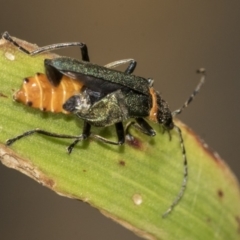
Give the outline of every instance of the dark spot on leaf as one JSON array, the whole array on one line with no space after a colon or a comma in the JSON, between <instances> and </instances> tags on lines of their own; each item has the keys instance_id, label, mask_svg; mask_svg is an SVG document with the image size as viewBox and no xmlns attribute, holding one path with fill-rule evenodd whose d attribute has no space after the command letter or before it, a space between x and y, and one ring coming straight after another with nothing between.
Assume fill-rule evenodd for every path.
<instances>
[{"instance_id":1,"label":"dark spot on leaf","mask_svg":"<svg viewBox=\"0 0 240 240\"><path fill-rule=\"evenodd\" d=\"M125 161L121 160L119 160L119 165L121 166L125 166L126 165Z\"/></svg>"},{"instance_id":2,"label":"dark spot on leaf","mask_svg":"<svg viewBox=\"0 0 240 240\"><path fill-rule=\"evenodd\" d=\"M46 179L48 178L44 179L44 181L45 185L46 185L51 188L54 187L55 183L52 179Z\"/></svg>"},{"instance_id":3,"label":"dark spot on leaf","mask_svg":"<svg viewBox=\"0 0 240 240\"><path fill-rule=\"evenodd\" d=\"M238 226L238 232L240 235L240 217L238 216L235 217L235 218L237 222Z\"/></svg>"},{"instance_id":4,"label":"dark spot on leaf","mask_svg":"<svg viewBox=\"0 0 240 240\"><path fill-rule=\"evenodd\" d=\"M83 168L83 172L86 172L85 168L84 170Z\"/></svg>"},{"instance_id":5,"label":"dark spot on leaf","mask_svg":"<svg viewBox=\"0 0 240 240\"><path fill-rule=\"evenodd\" d=\"M223 191L219 189L218 192L217 192L219 197L222 198L224 195Z\"/></svg>"},{"instance_id":6,"label":"dark spot on leaf","mask_svg":"<svg viewBox=\"0 0 240 240\"><path fill-rule=\"evenodd\" d=\"M207 217L206 221L209 223L213 222L211 221L213 220L209 217Z\"/></svg>"},{"instance_id":7,"label":"dark spot on leaf","mask_svg":"<svg viewBox=\"0 0 240 240\"><path fill-rule=\"evenodd\" d=\"M0 97L2 97L9 98L7 96L0 92Z\"/></svg>"}]
</instances>

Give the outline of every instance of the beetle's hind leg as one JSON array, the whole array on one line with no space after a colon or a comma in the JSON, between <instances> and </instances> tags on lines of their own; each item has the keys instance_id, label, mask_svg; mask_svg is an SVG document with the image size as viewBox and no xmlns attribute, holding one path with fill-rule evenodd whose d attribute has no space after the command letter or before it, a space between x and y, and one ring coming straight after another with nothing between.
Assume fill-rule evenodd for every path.
<instances>
[{"instance_id":1,"label":"beetle's hind leg","mask_svg":"<svg viewBox=\"0 0 240 240\"><path fill-rule=\"evenodd\" d=\"M85 122L84 123L83 131L81 135L71 135L59 134L50 132L40 129L35 129L22 133L24 134L19 135L14 138L9 139L6 141L6 145L9 146L11 145L18 140L19 140L24 137L26 137L35 133L36 133L52 137L56 138L75 139L75 140L67 149L69 154L70 154L75 145L80 141L87 139L90 135L90 132L91 126L89 123Z\"/></svg>"},{"instance_id":2,"label":"beetle's hind leg","mask_svg":"<svg viewBox=\"0 0 240 240\"><path fill-rule=\"evenodd\" d=\"M73 143L68 146L67 150L69 154L70 154L75 146L78 142L86 139L91 136L92 137L96 139L109 144L118 145L122 145L125 141L125 137L124 130L122 122L118 123L115 124L118 140L117 142L112 141L90 132L91 128L91 125L85 121L83 127L83 131L81 135L71 135L59 134L50 132L40 129L35 129L25 132L24 133L13 138L9 139L6 141L6 145L9 146L13 144L15 142L23 138L31 135L35 133L36 133L56 138L75 139Z\"/></svg>"},{"instance_id":3,"label":"beetle's hind leg","mask_svg":"<svg viewBox=\"0 0 240 240\"><path fill-rule=\"evenodd\" d=\"M132 74L136 67L137 63L135 60L132 60L129 65L125 71L125 73L130 74Z\"/></svg>"},{"instance_id":4,"label":"beetle's hind leg","mask_svg":"<svg viewBox=\"0 0 240 240\"><path fill-rule=\"evenodd\" d=\"M106 64L104 67L112 69L120 66L126 64L128 64L128 66L126 70L124 72L128 74L132 74L136 67L137 63L134 59L122 59L124 60L119 60Z\"/></svg>"},{"instance_id":5,"label":"beetle's hind leg","mask_svg":"<svg viewBox=\"0 0 240 240\"><path fill-rule=\"evenodd\" d=\"M80 135L71 135L59 134L50 132L40 129L36 128L38 129L35 129L25 132L24 133L13 138L9 139L6 141L6 145L9 146L13 144L15 142L23 138L31 135L35 133L36 133L52 137L57 138L75 139L78 139L78 141L85 139L84 136Z\"/></svg>"},{"instance_id":6,"label":"beetle's hind leg","mask_svg":"<svg viewBox=\"0 0 240 240\"><path fill-rule=\"evenodd\" d=\"M21 51L29 55L31 55L31 52L26 49L18 44L14 39L13 41L13 39L9 34L8 32L4 32L2 35L2 38L6 40L11 43Z\"/></svg>"},{"instance_id":7,"label":"beetle's hind leg","mask_svg":"<svg viewBox=\"0 0 240 240\"><path fill-rule=\"evenodd\" d=\"M37 55L42 53L64 48L69 47L77 46L80 47L82 58L83 61L89 61L88 49L87 48L86 44L79 42L60 43L50 45L42 47L40 47L32 51L30 51L21 46L10 36L8 32L4 32L2 36L4 39L10 42L15 46L21 51L27 54L32 56Z\"/></svg>"}]
</instances>

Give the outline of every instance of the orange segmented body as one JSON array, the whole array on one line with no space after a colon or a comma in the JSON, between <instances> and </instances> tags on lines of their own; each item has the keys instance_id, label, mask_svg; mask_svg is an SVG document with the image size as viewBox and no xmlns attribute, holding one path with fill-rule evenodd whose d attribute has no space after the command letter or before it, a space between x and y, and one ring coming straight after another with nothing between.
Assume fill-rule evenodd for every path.
<instances>
[{"instance_id":1,"label":"orange segmented body","mask_svg":"<svg viewBox=\"0 0 240 240\"><path fill-rule=\"evenodd\" d=\"M70 78L63 75L59 85L56 87L51 84L48 79L46 75L41 73L37 73L34 77L25 78L23 82L22 88L15 93L13 97L15 100L31 107L40 109L42 111L48 111L56 113L61 112L67 114L70 113L63 109L63 105L68 99L74 95L78 94L81 90L83 86L81 82Z\"/></svg>"}]
</instances>

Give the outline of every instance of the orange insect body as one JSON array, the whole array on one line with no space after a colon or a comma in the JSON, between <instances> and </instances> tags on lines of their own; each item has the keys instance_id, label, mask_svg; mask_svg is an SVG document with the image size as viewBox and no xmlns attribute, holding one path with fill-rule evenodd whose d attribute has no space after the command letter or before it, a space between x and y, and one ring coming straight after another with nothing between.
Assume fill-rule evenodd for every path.
<instances>
[{"instance_id":1,"label":"orange insect body","mask_svg":"<svg viewBox=\"0 0 240 240\"><path fill-rule=\"evenodd\" d=\"M63 75L59 85L56 87L51 84L48 79L46 75L41 73L37 73L34 77L25 78L23 82L22 88L15 93L13 97L15 100L31 107L40 109L42 111L48 111L56 113L62 112L66 114L70 113L62 108L62 106L68 99L74 95L78 94L81 90L83 86L81 82L70 78Z\"/></svg>"}]
</instances>

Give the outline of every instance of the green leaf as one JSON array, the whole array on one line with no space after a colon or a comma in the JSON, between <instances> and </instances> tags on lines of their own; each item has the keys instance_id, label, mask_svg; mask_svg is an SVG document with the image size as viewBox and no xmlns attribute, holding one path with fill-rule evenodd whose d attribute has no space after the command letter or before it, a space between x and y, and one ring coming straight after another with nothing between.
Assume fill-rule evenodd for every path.
<instances>
[{"instance_id":1,"label":"green leaf","mask_svg":"<svg viewBox=\"0 0 240 240\"><path fill-rule=\"evenodd\" d=\"M70 144L71 140L53 138L37 134L19 140L10 147L5 146L5 141L28 130L38 128L57 133L74 135L82 133L82 121L73 115L45 113L13 101L12 94L21 87L23 77L35 76L35 72L44 72L42 59L55 57L53 54L44 54L34 57L29 56L23 53L10 43L4 40L0 40L0 105L1 109L0 126L0 158L2 163L27 175L61 195L82 200L99 209L102 213L130 229L139 235L148 239L221 239L240 239L240 194L238 182L227 166L216 153L211 152L206 145L196 136L194 132L177 120L175 122L182 130L188 161L189 175L186 190L183 197L173 210L166 218L162 218L162 214L169 208L179 192L182 184L183 176L183 160L178 134L174 131L170 132L173 140L169 141L169 134L163 134L161 126L151 123L157 132L157 137L151 138L132 128L131 132L135 138L135 142L128 142L122 146L112 146L90 139L78 144L70 155L66 153L66 147ZM95 133L113 140L117 137L113 126L105 128L92 128ZM37 47L34 45L18 40L20 44L30 50Z\"/></svg>"}]
</instances>

